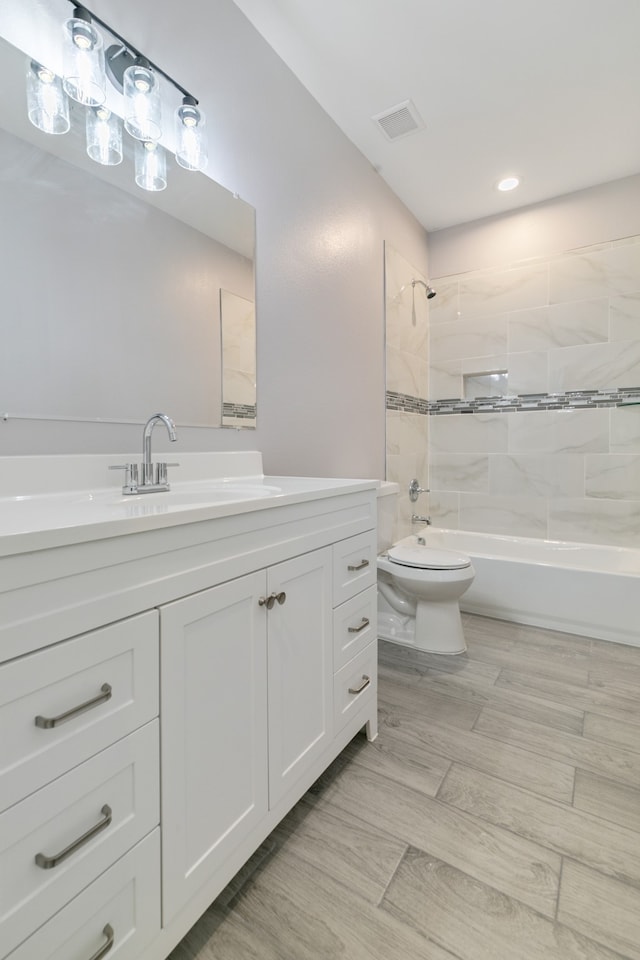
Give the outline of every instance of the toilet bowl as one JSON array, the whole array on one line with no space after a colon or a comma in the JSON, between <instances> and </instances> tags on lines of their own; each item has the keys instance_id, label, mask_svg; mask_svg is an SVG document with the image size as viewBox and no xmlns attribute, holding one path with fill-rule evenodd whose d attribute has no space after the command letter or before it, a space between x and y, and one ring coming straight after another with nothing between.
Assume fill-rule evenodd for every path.
<instances>
[{"instance_id":1,"label":"toilet bowl","mask_svg":"<svg viewBox=\"0 0 640 960\"><path fill-rule=\"evenodd\" d=\"M420 650L443 654L459 654L465 652L466 648L459 607L460 598L473 582L475 573L469 557L457 552L428 546L428 534L425 543L420 543L418 536L409 536L392 545L378 556L378 634L383 639L412 646Z\"/></svg>"}]
</instances>

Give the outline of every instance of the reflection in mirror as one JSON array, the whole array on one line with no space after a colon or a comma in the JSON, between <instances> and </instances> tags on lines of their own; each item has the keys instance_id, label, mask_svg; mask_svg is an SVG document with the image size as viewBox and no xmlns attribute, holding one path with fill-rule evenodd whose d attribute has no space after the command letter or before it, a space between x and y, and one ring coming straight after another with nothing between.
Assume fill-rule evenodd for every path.
<instances>
[{"instance_id":1,"label":"reflection in mirror","mask_svg":"<svg viewBox=\"0 0 640 960\"><path fill-rule=\"evenodd\" d=\"M222 288L220 294L220 308L223 362L222 379L222 399L223 405L222 420L223 426L246 427L256 427L256 354L255 331L255 307L254 302Z\"/></svg>"},{"instance_id":2,"label":"reflection in mirror","mask_svg":"<svg viewBox=\"0 0 640 960\"><path fill-rule=\"evenodd\" d=\"M0 79L3 91L0 119L0 274L4 304L0 358L0 413L9 417L144 422L152 409L168 410L179 425L222 426L221 288L232 291L252 307L253 324L255 218L253 209L203 174L184 171L171 158L166 191L149 195L135 186L133 174L133 141L126 142L124 162L114 168L95 164L86 156L83 107L72 104L71 131L63 136L48 136L31 125L26 117L25 54L0 39ZM255 329L246 310L244 329L255 357ZM255 359L253 369L255 425Z\"/></svg>"}]
</instances>

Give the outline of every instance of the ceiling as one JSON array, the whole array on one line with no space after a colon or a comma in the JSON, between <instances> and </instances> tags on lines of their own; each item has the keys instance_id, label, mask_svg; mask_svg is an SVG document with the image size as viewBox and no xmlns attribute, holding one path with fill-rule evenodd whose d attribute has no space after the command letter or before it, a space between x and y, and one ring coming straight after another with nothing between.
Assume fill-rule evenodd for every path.
<instances>
[{"instance_id":1,"label":"ceiling","mask_svg":"<svg viewBox=\"0 0 640 960\"><path fill-rule=\"evenodd\" d=\"M247 17L427 230L432 231L492 215L640 172L640 0L298 0L234 0ZM425 128L389 142L372 117L411 100ZM521 187L510 193L500 193L494 186L501 177L514 173L521 177Z\"/></svg>"}]
</instances>

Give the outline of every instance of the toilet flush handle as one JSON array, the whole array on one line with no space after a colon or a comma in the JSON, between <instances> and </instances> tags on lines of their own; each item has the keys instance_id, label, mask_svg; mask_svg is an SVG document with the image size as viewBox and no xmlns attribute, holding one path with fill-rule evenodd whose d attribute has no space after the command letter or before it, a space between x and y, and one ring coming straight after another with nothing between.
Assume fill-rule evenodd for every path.
<instances>
[{"instance_id":1,"label":"toilet flush handle","mask_svg":"<svg viewBox=\"0 0 640 960\"><path fill-rule=\"evenodd\" d=\"M420 487L419 482L416 477L409 483L409 497L411 502L413 503L417 502L418 498L421 493L428 493L430 489Z\"/></svg>"}]
</instances>

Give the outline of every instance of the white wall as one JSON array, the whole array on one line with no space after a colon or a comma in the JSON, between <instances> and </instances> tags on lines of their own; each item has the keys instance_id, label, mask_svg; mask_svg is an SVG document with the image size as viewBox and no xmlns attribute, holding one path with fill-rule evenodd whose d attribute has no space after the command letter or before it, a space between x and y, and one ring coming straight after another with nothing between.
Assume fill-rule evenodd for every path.
<instances>
[{"instance_id":1,"label":"white wall","mask_svg":"<svg viewBox=\"0 0 640 960\"><path fill-rule=\"evenodd\" d=\"M548 257L566 250L640 234L640 175L636 175L559 197L500 216L491 217L431 233L429 239L430 272L432 277L442 277L467 271L499 267L530 257Z\"/></svg>"},{"instance_id":2,"label":"white wall","mask_svg":"<svg viewBox=\"0 0 640 960\"><path fill-rule=\"evenodd\" d=\"M331 121L230 0L194 0L185 11L180 4L149 0L96 0L91 8L188 88L195 91L208 112L211 175L257 208L258 431L182 429L179 438L180 449L261 449L267 472L313 475L384 476L385 462L383 242L387 240L427 274L426 234L371 167ZM137 450L140 428L108 424L11 421L0 424L0 454ZM64 13L68 16L68 3L54 1Z\"/></svg>"}]
</instances>

